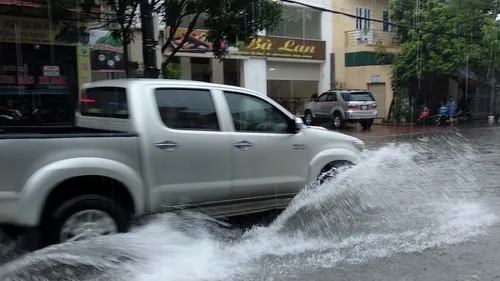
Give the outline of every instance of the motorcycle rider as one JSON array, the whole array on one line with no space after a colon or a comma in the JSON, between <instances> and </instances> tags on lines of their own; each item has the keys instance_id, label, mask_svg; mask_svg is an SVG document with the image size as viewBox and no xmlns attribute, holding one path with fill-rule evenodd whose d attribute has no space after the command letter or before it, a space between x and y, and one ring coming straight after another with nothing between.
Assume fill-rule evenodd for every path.
<instances>
[{"instance_id":1,"label":"motorcycle rider","mask_svg":"<svg viewBox=\"0 0 500 281\"><path fill-rule=\"evenodd\" d=\"M449 118L448 122L453 125L452 120L454 118L456 107L455 101L453 97L454 96L449 96L449 99L447 103L446 104L447 110L447 114Z\"/></svg>"}]
</instances>

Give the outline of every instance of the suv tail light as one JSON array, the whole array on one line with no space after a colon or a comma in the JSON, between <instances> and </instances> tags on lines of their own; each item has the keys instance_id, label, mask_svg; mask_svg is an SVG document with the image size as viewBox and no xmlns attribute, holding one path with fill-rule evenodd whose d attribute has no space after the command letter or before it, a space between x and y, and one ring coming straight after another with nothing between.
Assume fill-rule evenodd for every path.
<instances>
[{"instance_id":1,"label":"suv tail light","mask_svg":"<svg viewBox=\"0 0 500 281\"><path fill-rule=\"evenodd\" d=\"M359 105L351 104L347 106L349 109L359 109Z\"/></svg>"},{"instance_id":2,"label":"suv tail light","mask_svg":"<svg viewBox=\"0 0 500 281\"><path fill-rule=\"evenodd\" d=\"M377 108L377 104L373 103L375 104L371 104L370 108L376 109Z\"/></svg>"}]
</instances>

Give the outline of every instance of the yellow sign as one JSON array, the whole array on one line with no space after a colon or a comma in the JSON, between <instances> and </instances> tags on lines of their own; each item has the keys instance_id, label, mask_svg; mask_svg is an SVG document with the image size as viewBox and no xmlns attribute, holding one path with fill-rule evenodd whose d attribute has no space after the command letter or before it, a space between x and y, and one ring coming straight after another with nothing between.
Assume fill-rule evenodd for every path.
<instances>
[{"instance_id":1,"label":"yellow sign","mask_svg":"<svg viewBox=\"0 0 500 281\"><path fill-rule=\"evenodd\" d=\"M5 42L25 44L42 44L76 46L80 44L84 45L88 45L89 39L89 33L87 29L87 23L83 22L66 21L62 21L55 23L46 18L33 18L6 16L0 16L0 42Z\"/></svg>"}]
</instances>

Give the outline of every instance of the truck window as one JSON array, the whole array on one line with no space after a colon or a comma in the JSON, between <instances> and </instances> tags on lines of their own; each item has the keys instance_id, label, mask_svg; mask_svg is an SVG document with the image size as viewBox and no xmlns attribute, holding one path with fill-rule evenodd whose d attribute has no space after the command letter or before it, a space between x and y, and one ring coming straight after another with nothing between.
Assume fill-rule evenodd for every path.
<instances>
[{"instance_id":1,"label":"truck window","mask_svg":"<svg viewBox=\"0 0 500 281\"><path fill-rule=\"evenodd\" d=\"M169 128L173 129L192 130L219 131L220 129L217 115L210 90L200 89L188 89L160 88L155 90L155 96L159 112L163 123Z\"/></svg>"},{"instance_id":2,"label":"truck window","mask_svg":"<svg viewBox=\"0 0 500 281\"><path fill-rule=\"evenodd\" d=\"M119 87L96 87L94 88L88 88L82 92L79 103L80 112L82 116L91 116L115 118L127 119L129 116L127 102L126 89Z\"/></svg>"},{"instance_id":3,"label":"truck window","mask_svg":"<svg viewBox=\"0 0 500 281\"><path fill-rule=\"evenodd\" d=\"M224 92L233 120L235 131L240 132L276 133L288 133L289 118L282 112L267 102L255 97L238 93L230 92Z\"/></svg>"}]
</instances>

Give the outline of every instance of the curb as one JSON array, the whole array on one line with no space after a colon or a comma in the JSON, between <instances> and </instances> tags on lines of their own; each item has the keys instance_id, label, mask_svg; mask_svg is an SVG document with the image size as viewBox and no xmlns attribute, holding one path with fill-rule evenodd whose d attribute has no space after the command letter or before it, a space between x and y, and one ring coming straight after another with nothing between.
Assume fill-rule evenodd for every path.
<instances>
[{"instance_id":1,"label":"curb","mask_svg":"<svg viewBox=\"0 0 500 281\"><path fill-rule=\"evenodd\" d=\"M480 127L473 127L457 128L454 130L432 131L425 131L415 132L401 133L382 135L368 135L368 134L364 136L360 135L350 135L360 138L370 139L371 138L387 138L406 137L419 136L429 134L433 134L448 133L452 132L471 131L487 129L495 129L499 127L495 126L482 126Z\"/></svg>"}]
</instances>

